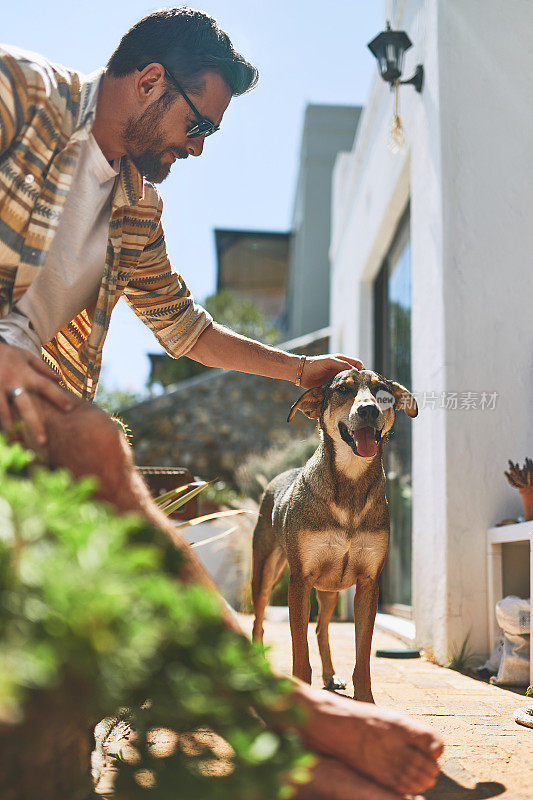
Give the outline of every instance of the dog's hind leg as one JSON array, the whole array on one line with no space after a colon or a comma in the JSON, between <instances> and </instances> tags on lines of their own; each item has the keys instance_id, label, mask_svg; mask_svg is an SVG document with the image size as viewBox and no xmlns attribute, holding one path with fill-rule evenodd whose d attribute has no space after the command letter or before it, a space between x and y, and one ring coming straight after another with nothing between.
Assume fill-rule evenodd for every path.
<instances>
[{"instance_id":1,"label":"dog's hind leg","mask_svg":"<svg viewBox=\"0 0 533 800\"><path fill-rule=\"evenodd\" d=\"M252 596L255 616L252 633L252 637L254 641L263 641L263 627L264 613L273 588L280 578L287 565L287 560L283 551L278 544L275 549L262 563L256 567L255 558L252 585Z\"/></svg>"},{"instance_id":2,"label":"dog's hind leg","mask_svg":"<svg viewBox=\"0 0 533 800\"><path fill-rule=\"evenodd\" d=\"M329 624L338 599L338 592L334 592L322 590L317 590L317 598L319 608L316 629L317 640L322 664L322 672L324 688L329 690L346 689L346 684L340 677L336 675L332 662L329 640Z\"/></svg>"},{"instance_id":3,"label":"dog's hind leg","mask_svg":"<svg viewBox=\"0 0 533 800\"><path fill-rule=\"evenodd\" d=\"M263 641L263 626L264 614L273 586L277 583L287 564L287 560L285 554L277 541L270 525L266 524L260 515L253 537L253 558L252 597L255 616L252 633L253 641Z\"/></svg>"}]
</instances>

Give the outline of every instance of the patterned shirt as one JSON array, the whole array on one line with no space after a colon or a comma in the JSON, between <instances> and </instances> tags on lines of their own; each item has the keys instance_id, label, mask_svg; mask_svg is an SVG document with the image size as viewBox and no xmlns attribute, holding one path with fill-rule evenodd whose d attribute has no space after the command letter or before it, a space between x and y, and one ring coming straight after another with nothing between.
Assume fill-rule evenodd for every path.
<instances>
[{"instance_id":1,"label":"patterned shirt","mask_svg":"<svg viewBox=\"0 0 533 800\"><path fill-rule=\"evenodd\" d=\"M71 183L81 142L89 136L94 120L96 101L102 70L84 78L80 73L49 62L41 56L1 44L0 49L0 318L6 315L36 277L46 260ZM102 350L113 308L122 295L170 355L178 357L188 351L212 320L209 314L195 303L182 277L173 271L167 255L161 219L162 202L154 186L145 180L127 157L123 157L113 194L107 248L102 280L96 304L80 313L42 348L43 359L60 375L65 386L80 397L92 399L95 393L101 364Z\"/></svg>"}]
</instances>

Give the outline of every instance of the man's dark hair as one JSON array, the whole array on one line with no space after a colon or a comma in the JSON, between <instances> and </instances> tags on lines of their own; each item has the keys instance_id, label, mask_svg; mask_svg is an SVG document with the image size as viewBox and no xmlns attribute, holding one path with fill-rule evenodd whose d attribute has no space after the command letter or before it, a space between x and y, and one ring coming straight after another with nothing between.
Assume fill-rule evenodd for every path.
<instances>
[{"instance_id":1,"label":"man's dark hair","mask_svg":"<svg viewBox=\"0 0 533 800\"><path fill-rule=\"evenodd\" d=\"M203 74L208 71L217 72L224 79L233 95L240 95L254 87L258 79L258 71L235 50L227 34L219 28L216 20L204 12L183 6L154 11L134 25L124 36L107 64L108 71L117 77L132 73L136 68L154 62L163 64L178 80L186 91L197 92L203 87Z\"/></svg>"}]
</instances>

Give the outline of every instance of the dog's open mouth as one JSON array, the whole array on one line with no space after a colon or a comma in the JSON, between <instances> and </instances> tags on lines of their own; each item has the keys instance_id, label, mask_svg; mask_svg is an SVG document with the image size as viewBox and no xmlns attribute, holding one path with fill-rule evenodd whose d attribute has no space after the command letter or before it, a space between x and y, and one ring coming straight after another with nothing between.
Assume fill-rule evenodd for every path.
<instances>
[{"instance_id":1,"label":"dog's open mouth","mask_svg":"<svg viewBox=\"0 0 533 800\"><path fill-rule=\"evenodd\" d=\"M371 426L368 426L357 429L353 434L349 432L348 428L343 422L339 422L338 426L341 437L352 449L355 454L364 457L373 457L377 452L377 447L382 435L381 431Z\"/></svg>"}]
</instances>

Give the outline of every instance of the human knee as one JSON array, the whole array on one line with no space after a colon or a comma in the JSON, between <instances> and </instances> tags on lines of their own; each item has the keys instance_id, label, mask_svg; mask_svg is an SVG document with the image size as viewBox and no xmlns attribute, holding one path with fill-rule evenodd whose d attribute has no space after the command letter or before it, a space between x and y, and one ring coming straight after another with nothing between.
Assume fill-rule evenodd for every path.
<instances>
[{"instance_id":1,"label":"human knee","mask_svg":"<svg viewBox=\"0 0 533 800\"><path fill-rule=\"evenodd\" d=\"M104 463L117 468L126 466L133 462L130 448L117 423L103 411L95 407L91 407L81 413L77 422L82 439L86 441L93 451Z\"/></svg>"},{"instance_id":2,"label":"human knee","mask_svg":"<svg viewBox=\"0 0 533 800\"><path fill-rule=\"evenodd\" d=\"M96 475L102 484L109 481L113 482L115 476L133 463L130 449L116 423L98 407L79 402L72 411L52 420L49 431L50 461L57 466L64 466L70 469L76 477L88 474Z\"/></svg>"}]
</instances>

